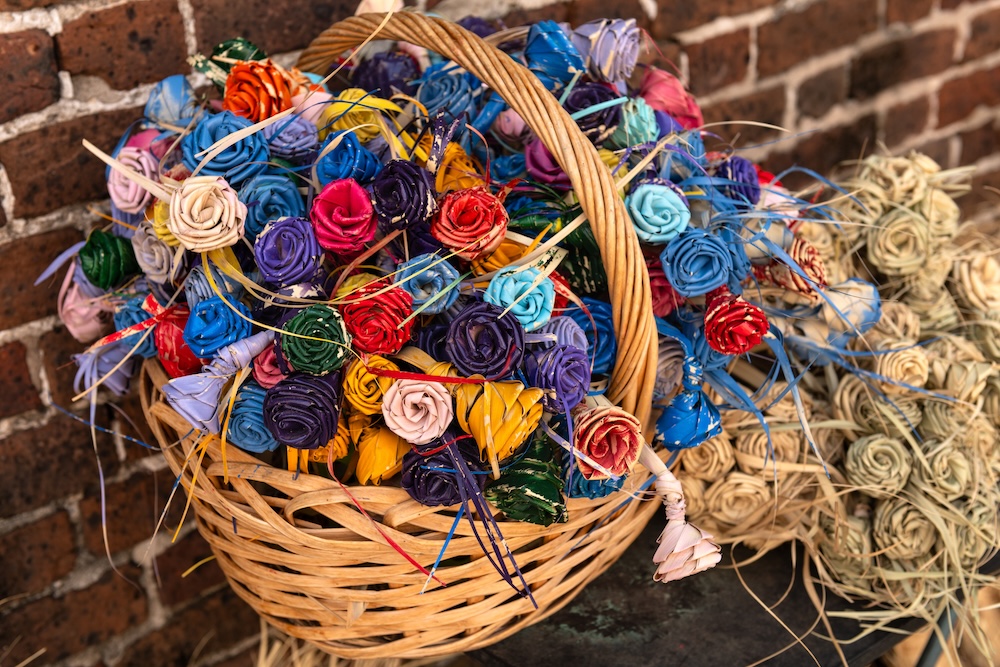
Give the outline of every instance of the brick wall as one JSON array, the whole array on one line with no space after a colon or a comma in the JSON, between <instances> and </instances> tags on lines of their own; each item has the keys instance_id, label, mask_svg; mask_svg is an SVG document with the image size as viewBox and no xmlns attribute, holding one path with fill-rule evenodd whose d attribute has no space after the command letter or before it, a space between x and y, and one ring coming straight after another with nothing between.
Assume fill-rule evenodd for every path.
<instances>
[{"instance_id":1,"label":"brick wall","mask_svg":"<svg viewBox=\"0 0 1000 667\"><path fill-rule=\"evenodd\" d=\"M97 470L87 428L61 415L55 406L71 407L72 355L80 346L59 326L55 309L56 285L32 288L34 278L60 250L80 239L96 219L91 209L104 209L103 168L79 146L84 136L107 150L137 115L152 84L169 73L188 72L185 57L240 33L288 61L326 24L353 11L352 0L89 0L54 4L49 0L0 0L0 282L7 296L0 305L0 366L7 371L0 393L0 497L0 651L17 641L8 658L13 665L44 648L39 664L92 665L186 665L197 651L199 664L246 665L258 626L255 615L227 589L216 564L204 564L185 579L180 575L209 554L208 548L188 525L174 546L161 534L147 554L146 544L173 481L162 460L134 445L99 433L98 445L107 478L108 526L113 562L126 578L115 576L103 552ZM703 103L707 123L751 119L784 127L786 132L751 126L719 128L775 170L798 162L823 173L883 141L891 150L920 149L947 166L977 165L976 190L962 201L967 215L988 216L1000 200L987 186L1000 188L1000 0L660 0L578 1L550 4L543 0L428 0L433 10L455 16L477 10L513 25L543 17L578 23L606 15L638 17L665 58L675 62ZM102 405L97 420L140 438L122 414ZM124 404L124 416L142 424L137 400ZM174 527L180 517L175 511L165 524Z\"/></svg>"}]
</instances>

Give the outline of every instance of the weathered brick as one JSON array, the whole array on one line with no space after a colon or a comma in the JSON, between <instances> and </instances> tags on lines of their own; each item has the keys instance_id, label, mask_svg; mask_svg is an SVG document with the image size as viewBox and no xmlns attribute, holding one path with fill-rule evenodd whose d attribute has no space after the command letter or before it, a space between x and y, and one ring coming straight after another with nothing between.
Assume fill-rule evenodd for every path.
<instances>
[{"instance_id":1,"label":"weathered brick","mask_svg":"<svg viewBox=\"0 0 1000 667\"><path fill-rule=\"evenodd\" d=\"M26 360L26 349L23 343L13 342L0 348L0 368L4 368L5 372L4 382L0 389L0 419L42 407L37 388L32 383Z\"/></svg>"},{"instance_id":2,"label":"weathered brick","mask_svg":"<svg viewBox=\"0 0 1000 667\"><path fill-rule=\"evenodd\" d=\"M7 329L57 313L57 297L62 278L61 274L35 288L33 284L36 278L53 259L66 248L83 239L77 230L63 229L18 240L0 247L0 284L4 285L5 297L0 304L0 329Z\"/></svg>"},{"instance_id":3,"label":"weathered brick","mask_svg":"<svg viewBox=\"0 0 1000 667\"><path fill-rule=\"evenodd\" d=\"M188 665L196 647L202 646L202 655L218 651L235 644L244 638L260 633L259 619L255 612L227 587L217 593L210 596L174 615L166 626L142 638L127 649L120 665Z\"/></svg>"},{"instance_id":4,"label":"weathered brick","mask_svg":"<svg viewBox=\"0 0 1000 667\"><path fill-rule=\"evenodd\" d=\"M888 0L886 8L886 19L889 24L900 22L912 23L929 14L933 6L933 0Z\"/></svg>"},{"instance_id":5,"label":"weathered brick","mask_svg":"<svg viewBox=\"0 0 1000 667\"><path fill-rule=\"evenodd\" d=\"M106 523L109 547L112 554L131 547L152 537L161 511L166 504L173 482L173 476L168 470L155 473L140 472L123 481L105 485ZM95 554L104 555L105 549L102 522L100 489L90 488L80 504L80 508L86 547ZM183 506L185 498L182 488L175 497L172 507ZM160 531L171 531L174 524L166 521Z\"/></svg>"},{"instance_id":6,"label":"weathered brick","mask_svg":"<svg viewBox=\"0 0 1000 667\"><path fill-rule=\"evenodd\" d=\"M46 375L54 403L68 409L76 392L72 389L77 367L72 357L85 349L84 345L75 340L64 326L58 326L42 336L39 343L43 361L43 369Z\"/></svg>"},{"instance_id":7,"label":"weathered brick","mask_svg":"<svg viewBox=\"0 0 1000 667\"><path fill-rule=\"evenodd\" d=\"M797 98L798 111L801 116L816 118L821 117L838 104L842 103L847 98L849 76L846 65L838 65L816 75L804 81L798 89Z\"/></svg>"},{"instance_id":8,"label":"weathered brick","mask_svg":"<svg viewBox=\"0 0 1000 667\"><path fill-rule=\"evenodd\" d=\"M4 81L4 93L0 98L0 123L6 122L24 114L42 109L59 100L60 89L53 49L52 39L44 30L28 30L21 32L0 34L0 81Z\"/></svg>"},{"instance_id":9,"label":"weathered brick","mask_svg":"<svg viewBox=\"0 0 1000 667\"><path fill-rule=\"evenodd\" d=\"M56 40L61 67L73 74L99 76L115 89L130 89L142 83L157 81L169 75L187 71L183 21L175 0L150 0L89 12L64 25Z\"/></svg>"},{"instance_id":10,"label":"weathered brick","mask_svg":"<svg viewBox=\"0 0 1000 667\"><path fill-rule=\"evenodd\" d=\"M989 69L980 70L944 83L939 92L939 101L938 124L943 127L967 117L979 106L993 106L1000 105L1000 66Z\"/></svg>"},{"instance_id":11,"label":"weathered brick","mask_svg":"<svg viewBox=\"0 0 1000 667\"><path fill-rule=\"evenodd\" d=\"M225 578L217 562L213 560L203 563L185 577L182 576L188 569L212 555L212 551L207 542L195 531L187 535L157 558L157 565L161 583L160 596L166 605L175 606L200 595L206 590L224 582ZM183 505L183 496L177 502Z\"/></svg>"},{"instance_id":12,"label":"weathered brick","mask_svg":"<svg viewBox=\"0 0 1000 667\"><path fill-rule=\"evenodd\" d=\"M971 217L985 211L994 212L1000 204L1000 197L997 193L1000 188L1000 170L986 173L978 173L974 176L970 192L957 200L965 217Z\"/></svg>"},{"instance_id":13,"label":"weathered brick","mask_svg":"<svg viewBox=\"0 0 1000 667\"><path fill-rule=\"evenodd\" d=\"M900 38L864 52L853 61L851 72L850 96L856 99L868 99L893 86L903 82L935 74L948 68L952 62L956 32L950 28Z\"/></svg>"},{"instance_id":14,"label":"weathered brick","mask_svg":"<svg viewBox=\"0 0 1000 667\"><path fill-rule=\"evenodd\" d=\"M764 138L776 135L777 131L750 125L741 124L737 121L751 121L782 126L786 103L784 86L774 86L755 92L750 95L703 108L705 123L724 122L734 122L716 130L721 136L734 137L739 133L739 144L745 146Z\"/></svg>"},{"instance_id":15,"label":"weathered brick","mask_svg":"<svg viewBox=\"0 0 1000 667\"><path fill-rule=\"evenodd\" d=\"M238 35L245 37L269 53L280 53L303 48L323 30L336 21L352 15L357 4L352 0L285 0L281 2L270 0L191 0L195 16L199 50L207 53L217 44Z\"/></svg>"},{"instance_id":16,"label":"weathered brick","mask_svg":"<svg viewBox=\"0 0 1000 667\"><path fill-rule=\"evenodd\" d=\"M544 20L552 20L558 22L569 22L570 2L559 2L534 9L515 9L502 18L503 23L509 27L518 27L535 23Z\"/></svg>"},{"instance_id":17,"label":"weathered brick","mask_svg":"<svg viewBox=\"0 0 1000 667\"><path fill-rule=\"evenodd\" d=\"M107 196L104 166L82 146L82 140L87 139L103 150L110 151L129 124L141 116L141 108L131 108L85 116L47 126L38 130L20 135L0 144L0 161L5 167L15 195L15 215L21 217L37 216L64 206Z\"/></svg>"},{"instance_id":18,"label":"weathered brick","mask_svg":"<svg viewBox=\"0 0 1000 667\"><path fill-rule=\"evenodd\" d=\"M66 417L57 416L44 426L14 433L0 443L0 475L6 482L0 486L0 517L8 517L43 505L98 484L98 472L88 429ZM98 432L97 436L102 463L113 462L113 447L107 435Z\"/></svg>"},{"instance_id":19,"label":"weathered brick","mask_svg":"<svg viewBox=\"0 0 1000 667\"><path fill-rule=\"evenodd\" d=\"M141 589L110 571L97 583L85 589L71 592L60 598L48 597L15 610L0 619L0 646L9 646L20 636L9 657L11 664L17 664L40 649L45 648L43 660L46 665L52 663L103 641L143 622L147 616L147 603ZM135 581L141 572L136 568L127 567L121 570L130 580ZM141 664L162 664L150 662Z\"/></svg>"},{"instance_id":20,"label":"weathered brick","mask_svg":"<svg viewBox=\"0 0 1000 667\"><path fill-rule=\"evenodd\" d=\"M749 30L741 30L735 32L719 36L700 43L692 44L685 47L689 60L689 65L691 92L697 95L705 95L723 87L743 80L746 76L749 60L749 49L750 39Z\"/></svg>"},{"instance_id":21,"label":"weathered brick","mask_svg":"<svg viewBox=\"0 0 1000 667\"><path fill-rule=\"evenodd\" d=\"M574 27L589 21L607 18L612 19L636 19L638 25L647 30L650 26L650 21L639 0L620 0L610 3L605 0L576 0L568 4L569 12L569 21Z\"/></svg>"},{"instance_id":22,"label":"weathered brick","mask_svg":"<svg viewBox=\"0 0 1000 667\"><path fill-rule=\"evenodd\" d=\"M985 157L992 155L1000 151L1000 121L993 121L976 128L961 133L961 151L960 164L965 165L970 165Z\"/></svg>"},{"instance_id":23,"label":"weathered brick","mask_svg":"<svg viewBox=\"0 0 1000 667\"><path fill-rule=\"evenodd\" d=\"M891 149L906 139L921 133L925 130L930 109L929 100L925 97L921 97L914 100L891 107L886 111L883 130L884 134L884 141Z\"/></svg>"},{"instance_id":24,"label":"weathered brick","mask_svg":"<svg viewBox=\"0 0 1000 667\"><path fill-rule=\"evenodd\" d=\"M774 0L714 0L710 2L693 2L689 0L658 0L658 10L654 28L654 36L660 39L669 37L679 32L685 31L710 22L721 17L731 17L773 5Z\"/></svg>"},{"instance_id":25,"label":"weathered brick","mask_svg":"<svg viewBox=\"0 0 1000 667\"><path fill-rule=\"evenodd\" d=\"M852 124L833 128L813 134L802 140L790 150L769 156L765 162L765 168L777 174L794 165L804 166L821 174L830 174L839 163L849 160L858 159L874 150L877 126L875 115L868 115L859 119ZM796 188L802 184L796 178L786 178L786 184Z\"/></svg>"},{"instance_id":26,"label":"weathered brick","mask_svg":"<svg viewBox=\"0 0 1000 667\"><path fill-rule=\"evenodd\" d=\"M877 29L876 3L869 0L829 0L812 4L800 11L788 11L772 22L760 26L758 34L758 70L761 76L770 76L784 71L812 57L855 42L861 36Z\"/></svg>"},{"instance_id":27,"label":"weathered brick","mask_svg":"<svg viewBox=\"0 0 1000 667\"><path fill-rule=\"evenodd\" d=\"M26 593L37 593L70 572L75 564L76 554L73 529L68 516L65 512L59 512L0 536L0 553L18 556L5 559L4 567L0 568L0 599Z\"/></svg>"},{"instance_id":28,"label":"weathered brick","mask_svg":"<svg viewBox=\"0 0 1000 667\"><path fill-rule=\"evenodd\" d=\"M945 168L955 166L950 164L950 143L948 138L941 138L917 146L915 150L928 156L934 160L940 165Z\"/></svg>"},{"instance_id":29,"label":"weathered brick","mask_svg":"<svg viewBox=\"0 0 1000 667\"><path fill-rule=\"evenodd\" d=\"M20 11L59 4L67 4L67 0L0 0L0 11Z\"/></svg>"},{"instance_id":30,"label":"weathered brick","mask_svg":"<svg viewBox=\"0 0 1000 667\"><path fill-rule=\"evenodd\" d=\"M970 5L978 3L984 0L941 0L940 5L942 9L953 9L958 7L962 5Z\"/></svg>"},{"instance_id":31,"label":"weathered brick","mask_svg":"<svg viewBox=\"0 0 1000 667\"><path fill-rule=\"evenodd\" d=\"M1000 9L981 14L973 18L970 24L970 34L965 50L964 56L966 60L973 60L993 53L1000 50Z\"/></svg>"}]
</instances>

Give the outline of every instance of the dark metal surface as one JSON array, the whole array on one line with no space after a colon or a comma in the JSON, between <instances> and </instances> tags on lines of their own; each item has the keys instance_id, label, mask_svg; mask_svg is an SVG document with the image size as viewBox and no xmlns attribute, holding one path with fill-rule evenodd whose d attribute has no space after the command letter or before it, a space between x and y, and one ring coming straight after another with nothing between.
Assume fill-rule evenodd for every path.
<instances>
[{"instance_id":1,"label":"dark metal surface","mask_svg":"<svg viewBox=\"0 0 1000 667\"><path fill-rule=\"evenodd\" d=\"M663 521L656 517L617 564L587 587L572 603L551 617L493 646L469 654L487 667L531 667L537 665L566 665L572 667L606 667L610 665L692 667L724 667L754 663L794 642L794 638L747 592L726 557L721 567L678 582L659 584L651 581L653 550ZM773 605L785 595L793 578L791 546L786 546L739 570L746 583L765 604ZM793 587L773 611L794 633L803 634L817 620L817 613L800 581L801 565L795 567ZM841 647L850 665L868 665L903 638L902 634L877 633ZM814 635L803 640L823 667L842 664L832 643ZM796 645L765 663L771 667L815 665L805 648ZM859 624L841 619L832 619L835 636L846 640L858 634ZM827 610L842 610L851 606L838 598L828 598ZM922 621L912 620L901 625L910 632L921 627ZM736 558L744 558L751 552L738 550ZM815 631L825 634L822 624Z\"/></svg>"}]
</instances>

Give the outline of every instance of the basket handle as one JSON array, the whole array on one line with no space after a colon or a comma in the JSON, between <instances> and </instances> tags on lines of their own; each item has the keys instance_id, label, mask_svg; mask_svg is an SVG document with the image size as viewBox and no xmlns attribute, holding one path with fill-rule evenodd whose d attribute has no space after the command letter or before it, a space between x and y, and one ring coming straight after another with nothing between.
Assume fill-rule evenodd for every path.
<instances>
[{"instance_id":1,"label":"basket handle","mask_svg":"<svg viewBox=\"0 0 1000 667\"><path fill-rule=\"evenodd\" d=\"M609 399L637 417L644 426L648 438L652 436L650 417L657 353L657 345L648 274L639 243L609 169L600 159L597 151L554 97L529 70L477 36L454 23L410 12L395 13L378 34L378 38L409 42L432 50L457 63L499 94L524 120L550 152L569 178L600 247L609 287L618 352L607 393ZM349 18L335 24L320 34L300 55L298 68L325 74L344 52L359 45L379 27L386 15L373 13Z\"/></svg>"}]
</instances>

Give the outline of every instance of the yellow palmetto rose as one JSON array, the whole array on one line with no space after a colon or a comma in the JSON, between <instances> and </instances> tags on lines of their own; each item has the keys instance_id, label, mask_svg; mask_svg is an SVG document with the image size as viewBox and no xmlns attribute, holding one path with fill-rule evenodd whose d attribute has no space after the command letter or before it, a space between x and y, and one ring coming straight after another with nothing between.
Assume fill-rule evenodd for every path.
<instances>
[{"instance_id":1,"label":"yellow palmetto rose","mask_svg":"<svg viewBox=\"0 0 1000 667\"><path fill-rule=\"evenodd\" d=\"M360 359L355 360L350 366L344 376L343 385L344 397L355 410L365 415L373 415L381 412L384 394L392 386L394 379L373 374L370 369L376 369L398 371L399 367L384 357L377 355L370 355L366 363Z\"/></svg>"},{"instance_id":2,"label":"yellow palmetto rose","mask_svg":"<svg viewBox=\"0 0 1000 667\"><path fill-rule=\"evenodd\" d=\"M401 472L403 456L410 450L410 445L385 426L374 426L363 430L357 444L358 450L358 458L355 476L360 483L377 485Z\"/></svg>"},{"instance_id":3,"label":"yellow palmetto rose","mask_svg":"<svg viewBox=\"0 0 1000 667\"><path fill-rule=\"evenodd\" d=\"M352 130L362 143L366 143L378 135L383 124L381 117L382 112L401 113L401 109L394 103L370 94L362 89L352 88L343 91L324 109L319 123L321 141L332 131Z\"/></svg>"},{"instance_id":4,"label":"yellow palmetto rose","mask_svg":"<svg viewBox=\"0 0 1000 667\"><path fill-rule=\"evenodd\" d=\"M457 419L462 430L472 435L478 446L483 460L489 460L493 469L494 477L499 477L499 461L511 456L537 428L542 414L541 399L544 391L536 388L526 388L519 382L511 381L459 385L455 391Z\"/></svg>"}]
</instances>

